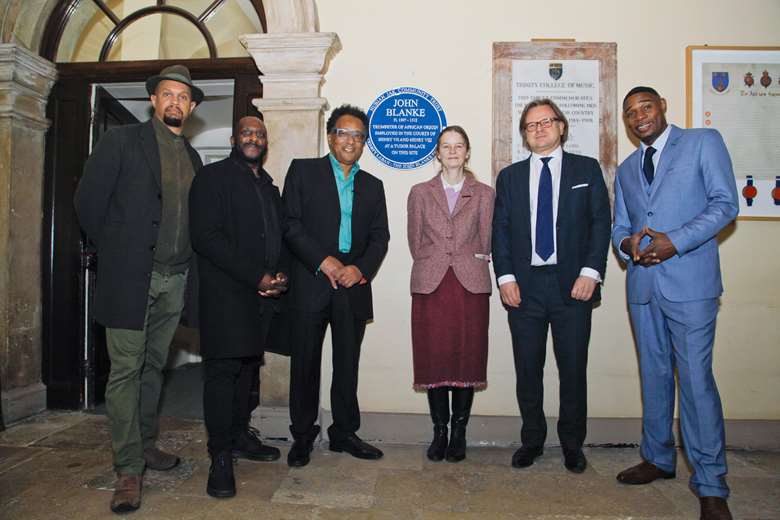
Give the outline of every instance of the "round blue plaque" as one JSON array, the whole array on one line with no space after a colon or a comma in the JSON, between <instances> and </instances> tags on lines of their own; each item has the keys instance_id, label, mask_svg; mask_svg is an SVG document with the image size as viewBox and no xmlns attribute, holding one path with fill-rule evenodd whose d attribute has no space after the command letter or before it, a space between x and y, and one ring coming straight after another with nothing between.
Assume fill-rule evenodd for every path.
<instances>
[{"instance_id":1,"label":"round blue plaque","mask_svg":"<svg viewBox=\"0 0 780 520\"><path fill-rule=\"evenodd\" d=\"M438 135L447 124L443 109L436 99L425 91L411 87L401 87L383 92L370 106L367 114L369 119L369 136L368 145L370 150L379 161L393 168L406 170L420 167L433 159Z\"/></svg>"}]
</instances>

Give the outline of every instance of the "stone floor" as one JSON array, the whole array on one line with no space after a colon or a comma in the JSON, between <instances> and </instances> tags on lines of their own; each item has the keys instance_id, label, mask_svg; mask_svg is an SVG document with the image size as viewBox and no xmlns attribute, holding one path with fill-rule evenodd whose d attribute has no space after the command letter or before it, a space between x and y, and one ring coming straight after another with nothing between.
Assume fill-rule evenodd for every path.
<instances>
[{"instance_id":1,"label":"stone floor","mask_svg":"<svg viewBox=\"0 0 780 520\"><path fill-rule=\"evenodd\" d=\"M202 421L164 417L160 445L181 455L184 462L172 472L146 472L143 507L131 517L137 519L228 519L251 518L276 519L546 519L550 520L669 519L698 519L698 502L687 487L688 470L681 461L677 479L634 488L615 483L616 472L638 461L636 448L589 448L585 451L591 465L583 475L574 475L564 470L558 448L549 448L533 467L519 471L509 466L513 447L469 447L467 460L457 464L428 462L422 445L381 445L386 457L379 461L362 461L318 446L308 467L290 470L284 461L289 442L270 441L282 449L283 459L273 463L237 462L236 471L238 494L234 499L216 500L204 494L208 465ZM102 415L47 412L0 433L0 519L72 519L115 518L108 509L113 481L107 419ZM729 451L731 509L737 519L780 519L780 452Z\"/></svg>"}]
</instances>

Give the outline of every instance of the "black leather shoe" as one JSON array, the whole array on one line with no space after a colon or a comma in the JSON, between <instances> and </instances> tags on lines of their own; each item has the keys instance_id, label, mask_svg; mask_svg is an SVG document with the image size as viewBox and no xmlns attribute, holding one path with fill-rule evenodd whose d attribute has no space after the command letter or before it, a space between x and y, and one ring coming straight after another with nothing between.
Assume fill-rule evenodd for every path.
<instances>
[{"instance_id":1,"label":"black leather shoe","mask_svg":"<svg viewBox=\"0 0 780 520\"><path fill-rule=\"evenodd\" d=\"M383 452L377 448L361 440L354 432L343 439L337 440L331 440L329 446L329 450L336 452L346 452L357 458L373 460L379 459L383 456Z\"/></svg>"},{"instance_id":2,"label":"black leather shoe","mask_svg":"<svg viewBox=\"0 0 780 520\"><path fill-rule=\"evenodd\" d=\"M710 496L705 497L699 497L701 509L700 520L732 520L732 516L729 509L726 499L720 497Z\"/></svg>"},{"instance_id":3,"label":"black leather shoe","mask_svg":"<svg viewBox=\"0 0 780 520\"><path fill-rule=\"evenodd\" d=\"M216 498L229 498L235 496L236 492L235 482L233 470L233 460L230 451L224 451L211 456L212 458L207 485L207 494Z\"/></svg>"},{"instance_id":4,"label":"black leather shoe","mask_svg":"<svg viewBox=\"0 0 780 520\"><path fill-rule=\"evenodd\" d=\"M289 452L288 451L287 462L288 466L293 467L302 467L307 465L310 461L310 454L313 448L313 442L305 439L296 439L293 444Z\"/></svg>"},{"instance_id":5,"label":"black leather shoe","mask_svg":"<svg viewBox=\"0 0 780 520\"><path fill-rule=\"evenodd\" d=\"M579 449L563 449L564 463L565 468L571 472L579 474L584 472L587 466L587 460L582 450L578 448Z\"/></svg>"},{"instance_id":6,"label":"black leather shoe","mask_svg":"<svg viewBox=\"0 0 780 520\"><path fill-rule=\"evenodd\" d=\"M277 448L263 444L259 438L259 432L256 428L249 427L248 429L237 434L233 443L232 453L234 457L258 461L273 461L280 458L280 452Z\"/></svg>"},{"instance_id":7,"label":"black leather shoe","mask_svg":"<svg viewBox=\"0 0 780 520\"><path fill-rule=\"evenodd\" d=\"M531 466L534 462L534 460L543 454L543 447L535 447L521 446L513 455L511 465L516 468L523 468Z\"/></svg>"}]
</instances>

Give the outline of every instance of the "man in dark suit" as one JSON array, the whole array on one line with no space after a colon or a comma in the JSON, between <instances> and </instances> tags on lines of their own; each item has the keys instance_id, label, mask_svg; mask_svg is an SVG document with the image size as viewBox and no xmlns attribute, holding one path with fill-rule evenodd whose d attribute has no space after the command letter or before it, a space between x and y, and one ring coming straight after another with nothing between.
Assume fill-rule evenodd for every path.
<instances>
[{"instance_id":1,"label":"man in dark suit","mask_svg":"<svg viewBox=\"0 0 780 520\"><path fill-rule=\"evenodd\" d=\"M286 217L285 241L294 257L291 263L289 305L293 309L295 325L291 342L290 409L291 427L294 443L288 455L288 465L305 466L320 428L314 424L318 415L322 345L326 328L330 323L333 340L333 376L331 388L331 402L334 422L328 429L330 449L366 459L378 459L383 455L380 450L361 440L356 434L360 426L360 414L357 397L359 354L367 320L373 317L371 283L387 250L389 235L385 198L382 182L360 168L357 162L362 153L367 135L368 118L362 110L347 104L333 111L327 122L329 154L320 159L293 159L286 177L283 198Z\"/></svg>"},{"instance_id":2,"label":"man in dark suit","mask_svg":"<svg viewBox=\"0 0 780 520\"><path fill-rule=\"evenodd\" d=\"M193 85L186 67L174 65L147 80L146 86L155 113L147 123L120 127L107 132L88 159L75 198L75 205L81 227L97 248L98 259L95 317L105 327L111 367L106 390L106 408L110 419L115 468L118 478L111 504L113 512L121 513L138 509L141 501L142 475L145 467L157 470L170 469L178 464L180 458L160 451L155 445L159 425L158 404L168 350L182 312L187 275L192 255L188 226L188 192L194 173L202 165L199 156L182 135L183 124L203 97L203 92Z\"/></svg>"},{"instance_id":3,"label":"man in dark suit","mask_svg":"<svg viewBox=\"0 0 780 520\"><path fill-rule=\"evenodd\" d=\"M586 370L593 304L600 299L599 285L604 276L610 231L610 209L606 186L598 162L591 158L568 153L561 150L568 134L568 122L558 107L550 99L539 99L528 104L521 115L520 130L524 144L532 153L528 159L513 164L502 170L497 179L492 243L494 266L502 301L507 308L517 377L517 397L522 417L521 446L512 456L512 466L521 468L529 466L542 454L547 431L543 402L543 375L548 327L552 328L553 344L560 380L560 399L558 435L563 451L565 468L576 473L584 472L587 462L581 449L586 435L587 405Z\"/></svg>"},{"instance_id":4,"label":"man in dark suit","mask_svg":"<svg viewBox=\"0 0 780 520\"><path fill-rule=\"evenodd\" d=\"M208 435L208 449L212 460L207 486L207 494L219 498L233 497L236 491L233 470L233 456L262 461L277 460L280 455L278 448L262 444L255 429L250 428L250 386L259 368L274 311L276 297L286 289L287 278L283 266L281 218L282 212L280 195L270 176L262 167L268 144L266 127L258 117L243 117L230 141L234 148L228 158L206 166L197 174L190 192L190 226L193 248L198 255L200 312L201 354L204 359L204 417Z\"/></svg>"},{"instance_id":5,"label":"man in dark suit","mask_svg":"<svg viewBox=\"0 0 780 520\"><path fill-rule=\"evenodd\" d=\"M621 483L639 485L676 476L676 450L672 429L675 395L675 368L678 378L680 401L680 422L687 458L694 470L689 485L700 497L701 518L706 520L731 519L726 499L730 492L724 478L727 473L723 411L712 369L712 356L719 297L723 291L716 235L736 217L739 209L736 184L728 151L719 133L712 129L682 129L666 123L666 101L651 87L635 87L624 97L623 110L626 126L641 144L618 168L615 186L615 222L612 239L614 246L627 265L627 298L639 354L643 407L641 454L642 462L620 473L617 478Z\"/></svg>"}]
</instances>

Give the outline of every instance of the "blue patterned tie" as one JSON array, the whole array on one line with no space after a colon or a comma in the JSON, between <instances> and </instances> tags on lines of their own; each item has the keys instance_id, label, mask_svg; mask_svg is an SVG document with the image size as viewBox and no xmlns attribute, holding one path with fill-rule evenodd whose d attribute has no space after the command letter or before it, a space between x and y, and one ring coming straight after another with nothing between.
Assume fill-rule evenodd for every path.
<instances>
[{"instance_id":1,"label":"blue patterned tie","mask_svg":"<svg viewBox=\"0 0 780 520\"><path fill-rule=\"evenodd\" d=\"M551 172L548 163L553 157L544 157L540 159L543 163L539 183L536 214L536 231L535 252L545 261L551 256L554 250L553 225L553 203L552 199L553 193Z\"/></svg>"}]
</instances>

